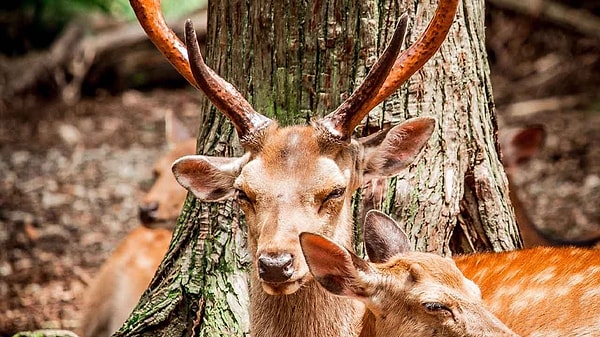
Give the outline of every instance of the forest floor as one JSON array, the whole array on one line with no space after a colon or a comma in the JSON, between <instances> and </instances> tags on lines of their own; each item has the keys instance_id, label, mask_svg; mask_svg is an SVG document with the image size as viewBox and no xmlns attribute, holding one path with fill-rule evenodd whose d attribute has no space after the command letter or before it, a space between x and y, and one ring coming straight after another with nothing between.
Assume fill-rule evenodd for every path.
<instances>
[{"instance_id":1,"label":"forest floor","mask_svg":"<svg viewBox=\"0 0 600 337\"><path fill-rule=\"evenodd\" d=\"M75 105L67 106L61 103L46 103L24 110L3 112L0 125L0 277L0 336L8 336L17 331L41 328L76 329L82 302L81 296L94 274L122 237L138 224L137 205L152 182L152 165L166 150L163 119L166 111L171 110L192 125L197 125L198 95L191 89L166 90L156 89L148 92L127 91L117 95L100 94L96 97L85 98ZM542 36L535 32L539 27L525 19L503 14L495 17L489 24L493 82L501 128L511 125L542 124L547 134L545 147L533 160L520 167L515 178L519 193L532 219L538 227L557 237L572 238L600 229L600 146L600 104L598 92L600 57L598 41L552 27L555 31ZM513 103L551 97L555 102L542 110L539 102L517 106ZM529 34L517 41L514 37L524 30Z\"/></svg>"}]
</instances>

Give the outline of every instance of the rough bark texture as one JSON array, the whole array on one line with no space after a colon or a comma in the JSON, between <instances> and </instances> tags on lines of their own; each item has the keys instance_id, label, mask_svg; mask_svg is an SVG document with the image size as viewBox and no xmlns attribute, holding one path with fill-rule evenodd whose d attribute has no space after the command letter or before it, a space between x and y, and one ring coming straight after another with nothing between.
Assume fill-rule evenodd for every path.
<instances>
[{"instance_id":1,"label":"rough bark texture","mask_svg":"<svg viewBox=\"0 0 600 337\"><path fill-rule=\"evenodd\" d=\"M429 144L429 148L420 161L402 176L390 179L383 202L374 206L391 214L400 221L418 249L444 254L457 253L478 250L502 250L513 249L521 245L511 206L508 201L507 181L496 150L496 133L497 129L487 59L484 42L484 1L461 2L453 25L446 41L436 55L399 90L395 96L371 112L371 116L382 123L390 120L392 125L409 117L431 115L438 119L438 128ZM379 22L389 22L401 11L409 11L411 19L407 35L407 43L414 41L427 25L438 1L417 2L403 1L399 10L394 2L381 8ZM380 27L378 31L382 37L386 27Z\"/></svg>"},{"instance_id":2,"label":"rough bark texture","mask_svg":"<svg viewBox=\"0 0 600 337\"><path fill-rule=\"evenodd\" d=\"M401 220L418 249L448 254L450 239L459 222L464 230L454 235L454 246L466 251L470 248L509 249L518 245L518 236L508 198L505 177L495 149L495 121L483 35L483 1L469 1L459 9L455 23L441 51L390 100L370 113L375 124L394 123L412 116L431 115L438 119L438 128L421 160L402 177L392 179L390 191L381 207ZM411 43L424 30L436 7L438 1L362 1L350 2L330 0L314 1L253 1L226 0L210 2L206 54L207 64L238 88L258 111L277 120L283 125L303 122L331 111L358 85L389 39L397 18L405 11L411 15L406 42ZM234 203L200 204L190 197L179 220L170 250L158 273L134 313L117 335L215 336L248 334L246 272L250 258L246 254L245 229L241 213ZM209 103L205 102L202 112L203 120L199 133L199 153L217 155L240 155L233 129Z\"/></svg>"}]
</instances>

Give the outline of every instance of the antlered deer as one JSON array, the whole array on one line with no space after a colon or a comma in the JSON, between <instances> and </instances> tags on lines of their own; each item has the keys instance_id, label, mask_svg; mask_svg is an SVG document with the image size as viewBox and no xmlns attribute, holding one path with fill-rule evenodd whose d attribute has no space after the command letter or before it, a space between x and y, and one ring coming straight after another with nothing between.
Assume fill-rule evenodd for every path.
<instances>
[{"instance_id":1,"label":"antlered deer","mask_svg":"<svg viewBox=\"0 0 600 337\"><path fill-rule=\"evenodd\" d=\"M170 111L165 116L165 134L170 151L159 159L153 167L157 178L140 206L140 220L145 224L135 228L123 239L110 257L103 264L89 288L83 295L85 303L79 330L81 337L107 337L113 334L125 321L146 289L168 249L172 234L170 230L162 228L149 228L156 222L175 221L180 211L187 193L176 181L170 171L172 162L183 155L194 153L196 139L190 136L188 132Z\"/></svg>"},{"instance_id":2,"label":"antlered deer","mask_svg":"<svg viewBox=\"0 0 600 337\"><path fill-rule=\"evenodd\" d=\"M241 158L219 158L199 155L183 157L174 163L173 171L178 181L200 200L213 201L236 197L246 216L250 254L253 261L250 296L252 332L254 336L352 336L355 330L354 326L364 308L358 302L333 296L318 286L311 277L300 249L298 234L302 231L314 231L348 245L352 242L352 222L351 198L354 191L367 179L394 175L415 160L434 131L435 121L428 117L414 118L364 141L352 139L353 130L370 110L390 95L437 51L452 24L458 0L445 0L440 2L431 23L415 44L398 56L406 25L406 17L402 18L389 45L356 91L331 114L309 125L280 128L276 122L256 112L235 88L206 66L200 53L191 22L186 23L186 41L189 63L182 44L164 23L157 1L131 1L137 17L154 43L192 84L204 92L214 105L230 119L246 152Z\"/></svg>"},{"instance_id":3,"label":"antlered deer","mask_svg":"<svg viewBox=\"0 0 600 337\"><path fill-rule=\"evenodd\" d=\"M365 303L367 310L363 317L360 337L430 337L518 336L483 306L479 289L474 283L463 276L452 260L434 254L411 251L409 240L402 230L396 226L392 219L379 211L371 210L366 215L364 228L365 240L369 258L377 263L367 262L341 246L320 235L309 233L301 233L300 240L303 252L311 272L321 285L334 294L357 299Z\"/></svg>"},{"instance_id":4,"label":"antlered deer","mask_svg":"<svg viewBox=\"0 0 600 337\"><path fill-rule=\"evenodd\" d=\"M334 293L362 298L371 310L364 315L362 336L398 336L390 332L390 327L413 329L428 321L430 329L425 334L411 332L410 336L431 336L431 331L436 331L435 336L483 336L494 336L493 328L495 320L488 315L485 308L516 333L525 336L552 336L571 337L600 336L600 250L569 247L542 247L499 253L481 253L455 257L454 261L436 256L420 260L421 268L416 268L416 276L406 277L415 273L415 268L405 262L411 255L406 253L408 243L404 234L392 219L377 211L371 211L365 222L365 243L368 255L375 267L339 251L341 247L316 239L309 242L301 241L309 265L316 278L327 288ZM484 308L470 301L475 299L466 295L476 293L463 278L467 277L480 287ZM396 307L402 304L406 307L423 305L417 309L413 308L411 317L399 317ZM427 320L427 311L435 318L453 317L443 334L437 330L446 320ZM481 316L476 322L467 318L477 314L471 310L477 310ZM423 278L430 282L421 284L417 281ZM377 330L378 326L388 332L382 334ZM432 269L437 281L432 283ZM458 270L463 273L460 278L455 274ZM486 334L477 329L490 329ZM472 332L460 332L464 328Z\"/></svg>"}]
</instances>

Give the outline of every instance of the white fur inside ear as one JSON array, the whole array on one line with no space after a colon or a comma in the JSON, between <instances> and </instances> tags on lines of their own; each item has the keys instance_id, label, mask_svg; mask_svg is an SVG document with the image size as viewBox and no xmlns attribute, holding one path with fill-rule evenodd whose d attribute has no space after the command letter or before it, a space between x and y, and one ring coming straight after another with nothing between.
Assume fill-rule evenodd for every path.
<instances>
[{"instance_id":1,"label":"white fur inside ear","mask_svg":"<svg viewBox=\"0 0 600 337\"><path fill-rule=\"evenodd\" d=\"M241 161L237 158L210 157L198 155L185 156L175 161L172 166L173 173L177 181L185 188L191 192L199 199L205 201L217 201L226 199L234 195L234 190L233 183L236 175L239 171Z\"/></svg>"}]
</instances>

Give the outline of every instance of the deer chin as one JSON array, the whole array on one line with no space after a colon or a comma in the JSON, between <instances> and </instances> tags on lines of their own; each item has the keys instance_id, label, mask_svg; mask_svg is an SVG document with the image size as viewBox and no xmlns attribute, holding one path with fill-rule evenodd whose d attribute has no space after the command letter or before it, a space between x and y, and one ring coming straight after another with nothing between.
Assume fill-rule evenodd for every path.
<instances>
[{"instance_id":1,"label":"deer chin","mask_svg":"<svg viewBox=\"0 0 600 337\"><path fill-rule=\"evenodd\" d=\"M270 295L276 296L289 295L294 293L300 289L310 278L309 275L303 275L305 276L287 282L275 283L270 283L262 281L261 282L262 287L265 292Z\"/></svg>"}]
</instances>

